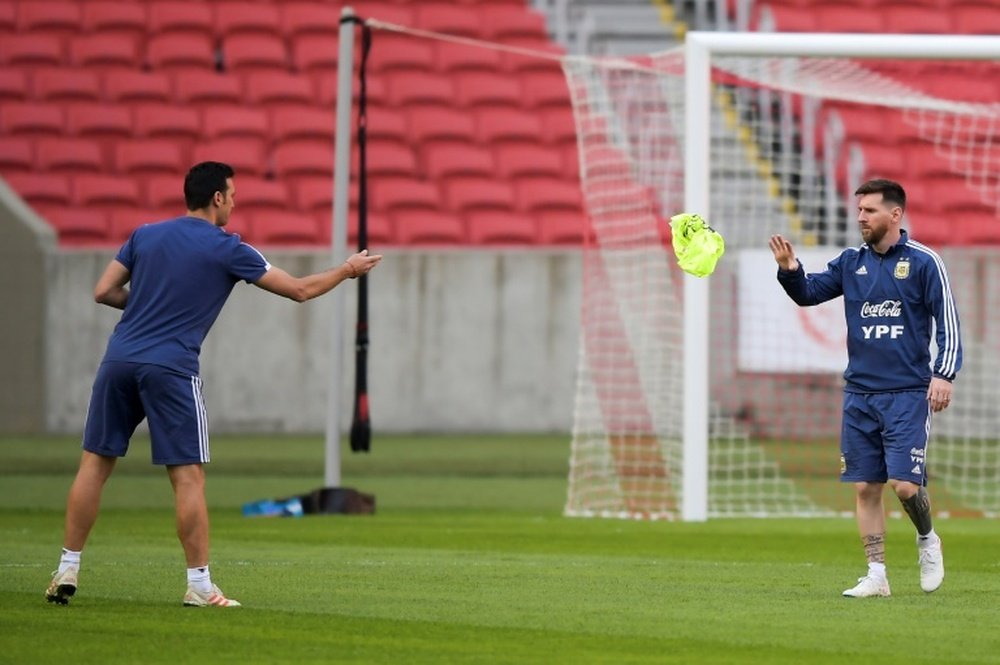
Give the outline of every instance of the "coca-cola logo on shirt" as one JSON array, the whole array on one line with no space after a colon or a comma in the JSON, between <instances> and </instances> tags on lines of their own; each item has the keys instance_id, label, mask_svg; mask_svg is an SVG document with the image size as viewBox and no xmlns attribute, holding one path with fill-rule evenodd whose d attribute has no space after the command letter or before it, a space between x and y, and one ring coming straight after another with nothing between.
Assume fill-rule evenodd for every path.
<instances>
[{"instance_id":1,"label":"coca-cola logo on shirt","mask_svg":"<svg viewBox=\"0 0 1000 665\"><path fill-rule=\"evenodd\" d=\"M895 300L886 300L879 303L870 303L866 301L861 307L861 318L897 317L901 316L901 301Z\"/></svg>"}]
</instances>

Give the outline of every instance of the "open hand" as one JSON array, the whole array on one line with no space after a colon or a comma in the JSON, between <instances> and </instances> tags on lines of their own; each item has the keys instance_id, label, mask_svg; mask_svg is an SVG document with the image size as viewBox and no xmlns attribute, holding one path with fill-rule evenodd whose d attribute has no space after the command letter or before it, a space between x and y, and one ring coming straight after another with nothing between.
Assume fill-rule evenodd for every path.
<instances>
[{"instance_id":1,"label":"open hand","mask_svg":"<svg viewBox=\"0 0 1000 665\"><path fill-rule=\"evenodd\" d=\"M786 271L794 271L798 269L799 263L795 256L794 250L790 242L786 240L780 235L772 235L769 241L769 246L779 267Z\"/></svg>"}]
</instances>

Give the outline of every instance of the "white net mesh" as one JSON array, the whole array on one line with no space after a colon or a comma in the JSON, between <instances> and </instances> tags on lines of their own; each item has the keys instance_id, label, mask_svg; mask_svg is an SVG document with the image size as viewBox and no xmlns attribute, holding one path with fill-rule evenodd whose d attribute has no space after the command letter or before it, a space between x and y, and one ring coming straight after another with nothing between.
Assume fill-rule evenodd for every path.
<instances>
[{"instance_id":1,"label":"white net mesh","mask_svg":"<svg viewBox=\"0 0 1000 665\"><path fill-rule=\"evenodd\" d=\"M933 501L937 512L992 514L1000 512L1000 451L995 435L1000 422L992 407L1000 393L997 299L985 286L1000 277L1000 253L981 245L1000 241L1000 104L968 95L948 99L921 89L916 72L943 64L791 58L718 58L713 61L710 171L710 223L726 237L727 252L711 280L710 325L709 516L846 514L853 509L853 494L837 483L845 326L841 301L806 310L794 307L777 284L766 238L778 232L793 240L807 269L820 269L844 247L861 243L854 220L854 188L870 176L899 180L910 194L905 226L915 238L941 250L963 318L965 366L957 384L955 405L935 419L928 456ZM683 53L675 51L635 60L570 59L564 63L577 119L583 185L591 229L585 253L581 346L566 514L672 518L680 516L683 382L683 279L675 264L664 219L683 210ZM1000 70L994 63L951 62L946 67L995 81Z\"/></svg>"}]
</instances>

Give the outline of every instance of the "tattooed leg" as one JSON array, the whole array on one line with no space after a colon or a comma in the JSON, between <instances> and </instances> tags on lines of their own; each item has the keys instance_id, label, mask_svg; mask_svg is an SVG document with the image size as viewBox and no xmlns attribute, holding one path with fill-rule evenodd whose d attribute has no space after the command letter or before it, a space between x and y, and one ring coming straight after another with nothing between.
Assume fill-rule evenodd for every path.
<instances>
[{"instance_id":1,"label":"tattooed leg","mask_svg":"<svg viewBox=\"0 0 1000 665\"><path fill-rule=\"evenodd\" d=\"M866 558L869 563L885 563L885 533L871 534L862 536L862 542L864 547Z\"/></svg>"}]
</instances>

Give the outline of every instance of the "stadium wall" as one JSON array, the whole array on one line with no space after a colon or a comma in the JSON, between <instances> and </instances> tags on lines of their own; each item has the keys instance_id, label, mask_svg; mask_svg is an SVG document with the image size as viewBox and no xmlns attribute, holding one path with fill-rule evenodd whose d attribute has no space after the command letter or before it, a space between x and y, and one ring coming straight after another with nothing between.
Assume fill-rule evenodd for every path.
<instances>
[{"instance_id":1,"label":"stadium wall","mask_svg":"<svg viewBox=\"0 0 1000 665\"><path fill-rule=\"evenodd\" d=\"M579 250L519 248L515 250L383 250L386 257L370 278L370 321L369 380L373 427L384 432L569 431L572 423L578 344L581 272ZM203 347L201 372L212 432L321 432L325 427L331 351L332 300L322 298L303 304L294 303L239 283ZM83 426L93 376L119 312L93 303L92 287L114 252L62 249L51 265L47 309L47 430L55 432L79 432ZM353 396L356 287L349 282L346 287L342 423L348 427ZM329 266L329 252L264 251L270 262L300 276Z\"/></svg>"},{"instance_id":2,"label":"stadium wall","mask_svg":"<svg viewBox=\"0 0 1000 665\"><path fill-rule=\"evenodd\" d=\"M0 328L0 365L4 370L4 379L0 384L0 431L14 433L36 433L44 427L46 410L45 359L47 328L45 319L47 294L46 279L55 251L56 237L52 229L31 210L4 182L0 179L0 284L0 310L2 317Z\"/></svg>"}]
</instances>

